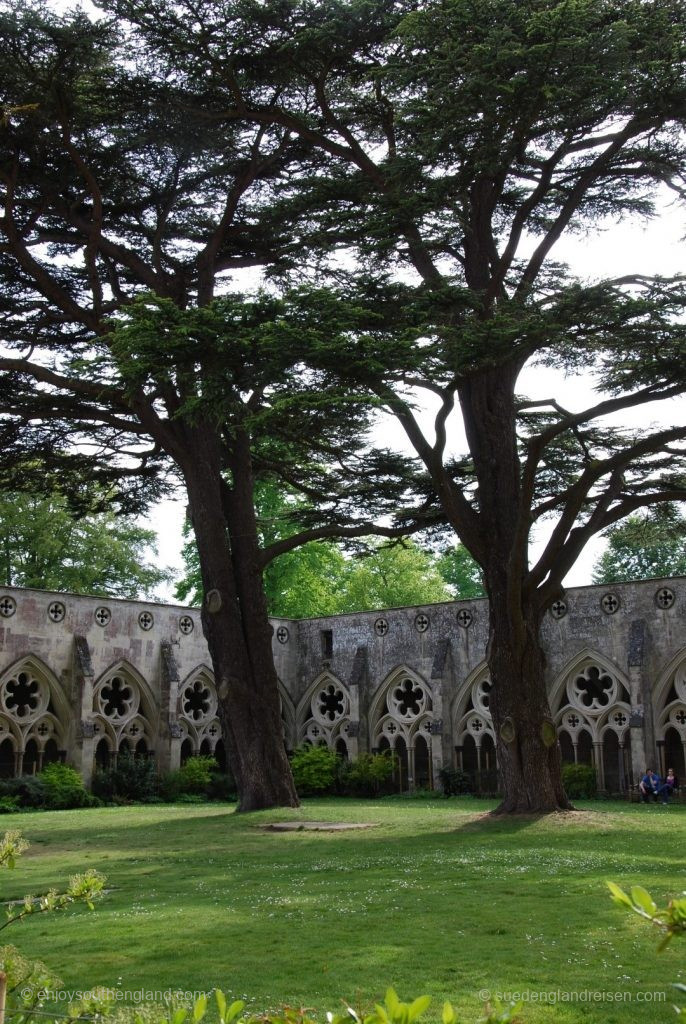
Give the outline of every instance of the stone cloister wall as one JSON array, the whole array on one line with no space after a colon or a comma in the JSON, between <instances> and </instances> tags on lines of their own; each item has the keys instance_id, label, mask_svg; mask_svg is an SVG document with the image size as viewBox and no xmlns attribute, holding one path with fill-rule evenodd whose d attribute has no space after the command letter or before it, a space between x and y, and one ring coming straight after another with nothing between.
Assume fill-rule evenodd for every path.
<instances>
[{"instance_id":1,"label":"stone cloister wall","mask_svg":"<svg viewBox=\"0 0 686 1024\"><path fill-rule=\"evenodd\" d=\"M5 588L0 591L0 775L38 771L48 759L67 758L89 782L96 763L104 764L123 749L154 756L161 770L171 770L193 752L224 754L213 677L197 608ZM463 766L486 788L495 788L494 740L488 707L490 683L484 657L488 625L487 602L479 600L303 620L274 620L274 655L279 676L286 746L291 749L304 742L325 743L347 755L392 747L400 757L399 787L433 786L443 765ZM686 777L686 578L570 589L546 614L543 629L551 706L565 759L594 763L602 790L624 791L649 762Z\"/></svg>"}]
</instances>

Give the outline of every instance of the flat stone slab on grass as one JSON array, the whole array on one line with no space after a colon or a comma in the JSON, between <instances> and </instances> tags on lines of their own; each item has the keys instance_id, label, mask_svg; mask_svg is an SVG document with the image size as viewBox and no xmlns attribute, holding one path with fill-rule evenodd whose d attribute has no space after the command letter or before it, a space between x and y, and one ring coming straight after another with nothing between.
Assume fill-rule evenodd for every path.
<instances>
[{"instance_id":1,"label":"flat stone slab on grass","mask_svg":"<svg viewBox=\"0 0 686 1024\"><path fill-rule=\"evenodd\" d=\"M324 831L333 832L338 831L366 829L376 827L376 823L356 823L334 822L310 821L287 821L285 822L278 822L262 826L263 830L275 832L314 831Z\"/></svg>"}]
</instances>

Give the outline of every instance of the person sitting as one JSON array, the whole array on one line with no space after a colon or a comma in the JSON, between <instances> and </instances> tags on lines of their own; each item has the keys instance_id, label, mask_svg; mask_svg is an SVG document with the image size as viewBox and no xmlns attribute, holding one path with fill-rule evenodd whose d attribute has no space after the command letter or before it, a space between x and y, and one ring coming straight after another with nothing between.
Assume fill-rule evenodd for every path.
<instances>
[{"instance_id":1,"label":"person sitting","mask_svg":"<svg viewBox=\"0 0 686 1024\"><path fill-rule=\"evenodd\" d=\"M651 795L655 803L658 799L658 780L652 768L647 768L645 773L638 784L642 802L649 803Z\"/></svg>"},{"instance_id":2,"label":"person sitting","mask_svg":"<svg viewBox=\"0 0 686 1024\"><path fill-rule=\"evenodd\" d=\"M677 788L677 781L673 769L668 769L666 778L663 783L658 785L656 798L659 796L663 804L668 804L670 798Z\"/></svg>"}]
</instances>

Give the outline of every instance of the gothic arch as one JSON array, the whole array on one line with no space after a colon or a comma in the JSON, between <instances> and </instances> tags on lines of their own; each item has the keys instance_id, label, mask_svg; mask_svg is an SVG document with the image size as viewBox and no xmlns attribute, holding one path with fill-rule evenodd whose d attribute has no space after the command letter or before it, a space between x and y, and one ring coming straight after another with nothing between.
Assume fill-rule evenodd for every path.
<instances>
[{"instance_id":1,"label":"gothic arch","mask_svg":"<svg viewBox=\"0 0 686 1024\"><path fill-rule=\"evenodd\" d=\"M290 695L281 680L278 678L278 689L284 736L284 743L288 750L293 749L297 744L296 711L294 703Z\"/></svg>"},{"instance_id":2,"label":"gothic arch","mask_svg":"<svg viewBox=\"0 0 686 1024\"><path fill-rule=\"evenodd\" d=\"M380 686L372 702L369 717L372 747L379 747L382 739L387 739L392 748L400 738L410 749L416 735L423 735L430 748L430 727L433 720L433 695L431 687L417 672L402 664L391 671Z\"/></svg>"},{"instance_id":3,"label":"gothic arch","mask_svg":"<svg viewBox=\"0 0 686 1024\"><path fill-rule=\"evenodd\" d=\"M12 736L16 751L21 753L32 740L41 756L46 746L52 739L59 749L65 749L71 714L69 702L55 674L40 658L30 654L17 660L0 676L0 741Z\"/></svg>"},{"instance_id":4,"label":"gothic arch","mask_svg":"<svg viewBox=\"0 0 686 1024\"><path fill-rule=\"evenodd\" d=\"M660 673L656 683L652 690L653 707L657 718L664 707L667 703L672 687L676 685L676 680L682 677L686 678L686 648L682 648L670 660Z\"/></svg>"},{"instance_id":5,"label":"gothic arch","mask_svg":"<svg viewBox=\"0 0 686 1024\"><path fill-rule=\"evenodd\" d=\"M340 679L326 669L318 675L306 692L297 709L296 715L298 744L305 742L315 745L325 744L331 749L336 749L339 741L345 742L350 721L351 696L348 689Z\"/></svg>"},{"instance_id":6,"label":"gothic arch","mask_svg":"<svg viewBox=\"0 0 686 1024\"><path fill-rule=\"evenodd\" d=\"M626 692L627 698L630 693L630 685L627 677L618 666L599 651L587 647L578 652L563 668L558 674L549 691L549 703L554 716L563 705L559 702L565 697L567 684L571 676L576 672L582 671L588 666L593 664L615 679Z\"/></svg>"},{"instance_id":7,"label":"gothic arch","mask_svg":"<svg viewBox=\"0 0 686 1024\"><path fill-rule=\"evenodd\" d=\"M655 736L660 754L660 769L663 773L668 768L674 768L679 779L683 781L686 776L686 650L681 649L670 661L659 678L653 692L653 704L655 725Z\"/></svg>"},{"instance_id":8,"label":"gothic arch","mask_svg":"<svg viewBox=\"0 0 686 1024\"><path fill-rule=\"evenodd\" d=\"M93 687L93 714L98 738L108 736L114 753L122 748L134 751L143 743L147 751L154 748L157 731L158 707L149 684L135 667L124 659L119 659L108 667L98 678ZM105 727L101 733L97 726Z\"/></svg>"},{"instance_id":9,"label":"gothic arch","mask_svg":"<svg viewBox=\"0 0 686 1024\"><path fill-rule=\"evenodd\" d=\"M631 776L631 750L629 726L631 712L629 679L617 666L598 651L586 647L569 661L557 677L551 689L550 704L557 728L564 760L592 764L595 769L599 789L614 792L624 792Z\"/></svg>"},{"instance_id":10,"label":"gothic arch","mask_svg":"<svg viewBox=\"0 0 686 1024\"><path fill-rule=\"evenodd\" d=\"M177 712L184 739L189 738L194 753L207 752L213 753L216 746L223 736L218 714L218 701L213 672L204 664L197 667L189 673L180 685L177 700Z\"/></svg>"},{"instance_id":11,"label":"gothic arch","mask_svg":"<svg viewBox=\"0 0 686 1024\"><path fill-rule=\"evenodd\" d=\"M490 675L488 663L484 660L470 672L459 688L456 696L453 700L451 714L455 744L461 745L466 735L472 735L476 741L480 732L494 739L491 717L488 705L488 692L490 688ZM476 722L481 723L481 728L475 730L469 725Z\"/></svg>"}]
</instances>

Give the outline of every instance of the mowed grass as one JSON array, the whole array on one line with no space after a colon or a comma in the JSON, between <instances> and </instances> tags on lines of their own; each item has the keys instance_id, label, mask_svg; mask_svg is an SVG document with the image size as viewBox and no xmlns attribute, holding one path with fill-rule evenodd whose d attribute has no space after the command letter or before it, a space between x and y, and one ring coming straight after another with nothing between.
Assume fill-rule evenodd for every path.
<instances>
[{"instance_id":1,"label":"mowed grass","mask_svg":"<svg viewBox=\"0 0 686 1024\"><path fill-rule=\"evenodd\" d=\"M3 933L26 955L46 962L72 990L102 985L135 992L141 989L208 990L216 986L258 1011L290 1002L319 1011L339 1008L341 997L366 1006L393 984L403 999L430 993L435 1020L444 999L451 999L469 1021L481 1015L484 992L529 994L524 1021L601 1022L605 1024L671 1020L672 981L685 980L686 944L676 941L658 958L656 929L611 904L604 881L645 885L659 902L686 889L686 807L640 806L616 803L585 804L578 813L517 820L492 819L486 813L493 804L468 799L399 800L308 800L300 810L238 815L228 805L144 806L19 815L4 819L8 827L19 828L32 846L13 871L3 873L4 900L61 886L69 875L93 866L108 875L108 892L93 914L83 907L31 919ZM375 823L369 831L276 833L263 831L264 824L291 819ZM571 993L554 1008L541 1002L543 993Z\"/></svg>"}]
</instances>

